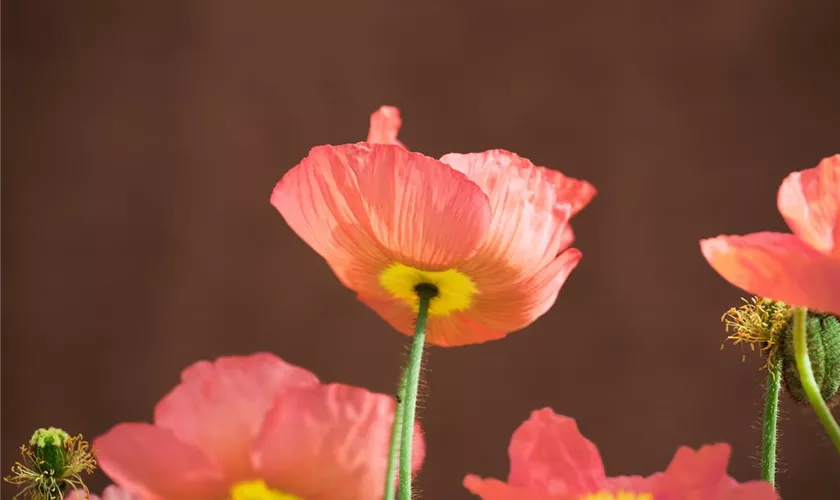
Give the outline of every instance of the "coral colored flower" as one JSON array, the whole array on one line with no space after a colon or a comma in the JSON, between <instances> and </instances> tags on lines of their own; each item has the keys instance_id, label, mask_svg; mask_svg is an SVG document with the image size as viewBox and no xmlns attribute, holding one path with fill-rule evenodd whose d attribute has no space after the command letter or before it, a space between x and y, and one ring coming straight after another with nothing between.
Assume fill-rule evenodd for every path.
<instances>
[{"instance_id":1,"label":"coral colored flower","mask_svg":"<svg viewBox=\"0 0 840 500\"><path fill-rule=\"evenodd\" d=\"M792 306L805 306L827 313L840 314L840 217L840 154L822 160L817 167L790 174L783 182L778 193L778 209L794 234L762 232L739 236L721 236L700 241L702 252L714 269L729 282L753 294L783 302Z\"/></svg>"},{"instance_id":2,"label":"coral colored flower","mask_svg":"<svg viewBox=\"0 0 840 500\"><path fill-rule=\"evenodd\" d=\"M200 361L183 371L181 381L155 408L154 423L125 423L117 425L94 442L100 467L119 486L145 500L369 500L382 498L394 405L391 397L340 384L321 384L312 372L289 364L272 355L263 353L245 357L223 357L214 362ZM419 468L425 450L419 428L415 432L415 468Z\"/></svg>"},{"instance_id":3,"label":"coral colored flower","mask_svg":"<svg viewBox=\"0 0 840 500\"><path fill-rule=\"evenodd\" d=\"M293 230L327 261L341 282L403 334L412 335L418 307L417 285L432 284L438 293L430 305L426 339L433 345L452 346L485 342L528 326L552 306L563 283L581 258L581 251L569 247L574 237L567 221L590 201L596 190L588 183L539 166L508 151L492 150L476 154L448 154L438 160L407 150L396 143L396 134L401 122L396 108L383 107L371 117L370 139L390 144L365 143L314 147L303 161L288 172L276 185L271 200Z\"/></svg>"},{"instance_id":4,"label":"coral colored flower","mask_svg":"<svg viewBox=\"0 0 840 500\"><path fill-rule=\"evenodd\" d=\"M70 494L65 496L65 500L142 500L140 497L127 490L112 485L105 488L101 497L96 495L86 493L82 490L73 490Z\"/></svg>"},{"instance_id":5,"label":"coral colored flower","mask_svg":"<svg viewBox=\"0 0 840 500\"><path fill-rule=\"evenodd\" d=\"M580 433L574 419L559 415L547 408L532 413L531 418L520 426L513 435L509 449L511 468L507 483L493 479L485 479L472 475L465 477L464 484L470 491L486 500L684 500L688 499L709 500L769 500L778 498L772 486L762 481L755 481L739 484L725 473L731 449L725 444L705 446L698 451L685 447L680 448L665 471L648 477L634 476L607 477L598 451L595 445Z\"/></svg>"}]
</instances>

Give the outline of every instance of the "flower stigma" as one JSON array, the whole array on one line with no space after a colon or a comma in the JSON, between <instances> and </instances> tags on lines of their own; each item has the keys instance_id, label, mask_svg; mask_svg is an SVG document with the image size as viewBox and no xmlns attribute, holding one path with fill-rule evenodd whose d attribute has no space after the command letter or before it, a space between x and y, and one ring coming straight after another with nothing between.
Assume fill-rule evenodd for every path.
<instances>
[{"instance_id":1,"label":"flower stigma","mask_svg":"<svg viewBox=\"0 0 840 500\"><path fill-rule=\"evenodd\" d=\"M262 480L253 480L251 481L245 481L237 483L231 488L231 492L229 500L302 500L297 496L271 489L270 490Z\"/></svg>"},{"instance_id":2,"label":"flower stigma","mask_svg":"<svg viewBox=\"0 0 840 500\"><path fill-rule=\"evenodd\" d=\"M408 303L416 314L419 309L419 294L424 293L431 297L429 309L429 316L434 317L447 316L453 313L466 311L472 304L474 295L477 291L475 284L467 275L455 269L450 269L443 271L426 271L394 262L379 274L379 284L394 298L400 299Z\"/></svg>"},{"instance_id":3,"label":"flower stigma","mask_svg":"<svg viewBox=\"0 0 840 500\"><path fill-rule=\"evenodd\" d=\"M790 324L792 315L792 310L782 302L774 301L761 297L755 296L749 301L741 299L746 303L738 308L732 307L721 318L727 333L732 332L726 339L732 341L735 345L747 343L754 352L756 343L760 345L760 350L767 355L767 360L762 369L768 369L773 373L777 373L776 369L780 358L780 341L782 335Z\"/></svg>"}]
</instances>

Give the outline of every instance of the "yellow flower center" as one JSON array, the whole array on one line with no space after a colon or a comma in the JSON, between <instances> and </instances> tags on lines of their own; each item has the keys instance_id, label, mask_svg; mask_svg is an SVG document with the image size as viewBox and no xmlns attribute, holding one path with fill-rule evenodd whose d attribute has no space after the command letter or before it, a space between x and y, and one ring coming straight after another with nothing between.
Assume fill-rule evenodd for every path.
<instances>
[{"instance_id":1,"label":"yellow flower center","mask_svg":"<svg viewBox=\"0 0 840 500\"><path fill-rule=\"evenodd\" d=\"M405 301L411 305L416 313L419 308L418 292L414 288L422 284L431 284L437 288L439 294L430 300L429 316L447 316L456 311L460 312L468 309L477 290L473 281L466 275L455 269L450 269L443 271L425 271L398 263L394 263L383 270L379 276L379 281L382 287L394 297Z\"/></svg>"},{"instance_id":2,"label":"yellow flower center","mask_svg":"<svg viewBox=\"0 0 840 500\"><path fill-rule=\"evenodd\" d=\"M252 481L245 481L237 483L232 487L229 500L301 500L299 497L268 488L262 480L254 480Z\"/></svg>"},{"instance_id":3,"label":"yellow flower center","mask_svg":"<svg viewBox=\"0 0 840 500\"><path fill-rule=\"evenodd\" d=\"M579 497L579 500L653 500L653 495L650 493L636 493L620 491L613 493L601 491L597 493L584 495Z\"/></svg>"}]
</instances>

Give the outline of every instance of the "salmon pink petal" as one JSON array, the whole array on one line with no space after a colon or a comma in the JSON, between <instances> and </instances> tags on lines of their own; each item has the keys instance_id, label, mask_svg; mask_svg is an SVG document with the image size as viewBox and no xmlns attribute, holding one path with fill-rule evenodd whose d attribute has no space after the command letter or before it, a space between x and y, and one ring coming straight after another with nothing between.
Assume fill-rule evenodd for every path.
<instances>
[{"instance_id":1,"label":"salmon pink petal","mask_svg":"<svg viewBox=\"0 0 840 500\"><path fill-rule=\"evenodd\" d=\"M393 146L374 145L367 156L357 156L353 168L357 171L359 187L363 197L372 234L394 260L407 265L427 270L442 270L454 267L473 255L486 237L491 218L491 211L487 196L477 185L461 173L434 159Z\"/></svg>"},{"instance_id":2,"label":"salmon pink petal","mask_svg":"<svg viewBox=\"0 0 840 500\"><path fill-rule=\"evenodd\" d=\"M840 291L837 286L840 281L840 260L819 252L803 242L794 235L764 232L740 236L722 236L701 241L701 249L706 259L717 272L732 284L753 294L781 301L793 306L805 306L821 311L840 315Z\"/></svg>"},{"instance_id":3,"label":"salmon pink petal","mask_svg":"<svg viewBox=\"0 0 840 500\"><path fill-rule=\"evenodd\" d=\"M382 497L384 493L384 480L395 404L391 397L340 384L331 384L322 386L292 390L279 397L266 419L262 433L254 443L253 456L261 476L270 487L310 500L368 500ZM415 429L414 456L415 471L421 465L425 449L419 426Z\"/></svg>"},{"instance_id":4,"label":"salmon pink petal","mask_svg":"<svg viewBox=\"0 0 840 500\"><path fill-rule=\"evenodd\" d=\"M402 123L402 121L399 109L392 106L382 106L370 116L370 125L367 141L368 143L391 144L405 146L397 139Z\"/></svg>"},{"instance_id":5,"label":"salmon pink petal","mask_svg":"<svg viewBox=\"0 0 840 500\"><path fill-rule=\"evenodd\" d=\"M740 485L726 474L730 453L730 447L724 443L702 447L698 452L685 446L679 449L659 481L653 493L654 498L686 498L731 499L769 500L778 498L775 492L769 484L757 481Z\"/></svg>"},{"instance_id":6,"label":"salmon pink petal","mask_svg":"<svg viewBox=\"0 0 840 500\"><path fill-rule=\"evenodd\" d=\"M367 229L368 223L355 172L348 163L347 154L354 155L354 146L340 147L320 146L312 149L307 157L298 165L285 174L275 187L271 197L271 203L282 215L290 227L327 262L344 285L352 289L364 288L357 281L361 277L378 272L389 263Z\"/></svg>"},{"instance_id":7,"label":"salmon pink petal","mask_svg":"<svg viewBox=\"0 0 840 500\"><path fill-rule=\"evenodd\" d=\"M290 364L269 353L259 353L249 356L222 357L213 362L201 361L183 370L181 383L159 402L155 409L155 421L158 426L171 430L180 440L202 449L212 461L220 467L230 481L252 478L253 470L250 463L250 451L253 439L258 435L264 418L279 393L291 388L315 386L319 384L317 377L307 370Z\"/></svg>"},{"instance_id":8,"label":"salmon pink petal","mask_svg":"<svg viewBox=\"0 0 840 500\"><path fill-rule=\"evenodd\" d=\"M354 145L322 146L313 149L308 157L284 176L275 188L272 201L293 229L340 273L346 268L360 268L377 273L393 261L428 270L441 270L454 267L473 255L485 237L490 221L490 208L486 195L462 174L431 158L391 145L358 143ZM346 284L356 291L364 291L365 285L348 284L348 277L338 274Z\"/></svg>"},{"instance_id":9,"label":"salmon pink petal","mask_svg":"<svg viewBox=\"0 0 840 500\"><path fill-rule=\"evenodd\" d=\"M488 237L483 246L480 258L515 269L522 273L531 273L543 267L570 243L565 229L569 218L589 203L596 193L595 188L587 182L567 177L559 172L536 166L528 160L508 151L500 150L491 150L483 153L471 154L447 154L440 160L465 174L488 194L493 215Z\"/></svg>"},{"instance_id":10,"label":"salmon pink petal","mask_svg":"<svg viewBox=\"0 0 840 500\"><path fill-rule=\"evenodd\" d=\"M105 488L101 497L91 494L86 493L84 490L80 489L73 490L69 495L65 495L65 500L143 500L137 495L128 490L112 485Z\"/></svg>"},{"instance_id":11,"label":"salmon pink petal","mask_svg":"<svg viewBox=\"0 0 840 500\"><path fill-rule=\"evenodd\" d=\"M544 267L532 275L523 275L517 270L499 264L494 266L490 261L478 258L472 260L462 268L465 273L473 278L478 291L471 306L464 314L465 322L473 326L474 335L463 335L461 343L475 343L502 337L508 333L522 329L534 322L553 306L565 281L581 260L582 254L577 248L571 248L562 252ZM484 332L495 332L490 334Z\"/></svg>"},{"instance_id":12,"label":"salmon pink petal","mask_svg":"<svg viewBox=\"0 0 840 500\"><path fill-rule=\"evenodd\" d=\"M778 193L778 207L793 232L803 240L819 251L840 258L840 155L835 155L823 160L817 167L790 174L783 182Z\"/></svg>"},{"instance_id":13,"label":"salmon pink petal","mask_svg":"<svg viewBox=\"0 0 840 500\"><path fill-rule=\"evenodd\" d=\"M505 336L507 332L501 332L487 329L471 320L466 313L454 312L447 316L432 316L427 319L426 328L426 340L428 344L444 347L451 347L479 343L501 338ZM399 332L409 336L414 335L416 314L405 301L386 298L378 298L370 296L359 295L359 299L378 314L387 322Z\"/></svg>"},{"instance_id":14,"label":"salmon pink petal","mask_svg":"<svg viewBox=\"0 0 840 500\"><path fill-rule=\"evenodd\" d=\"M511 467L508 483L512 486L549 494L564 495L597 492L606 487L606 477L602 461L595 445L581 434L574 419L555 414L549 407L532 413L531 417L514 432L509 449Z\"/></svg>"},{"instance_id":15,"label":"salmon pink petal","mask_svg":"<svg viewBox=\"0 0 840 500\"><path fill-rule=\"evenodd\" d=\"M556 496L514 487L495 479L484 479L474 475L468 475L464 480L464 486L471 492L484 500L557 500Z\"/></svg>"},{"instance_id":16,"label":"salmon pink petal","mask_svg":"<svg viewBox=\"0 0 840 500\"><path fill-rule=\"evenodd\" d=\"M149 500L177 499L182 500L205 500L209 498L222 498L226 491L221 473L198 448L179 441L171 431L142 423L127 423L118 425L94 441L99 466L115 483Z\"/></svg>"}]
</instances>

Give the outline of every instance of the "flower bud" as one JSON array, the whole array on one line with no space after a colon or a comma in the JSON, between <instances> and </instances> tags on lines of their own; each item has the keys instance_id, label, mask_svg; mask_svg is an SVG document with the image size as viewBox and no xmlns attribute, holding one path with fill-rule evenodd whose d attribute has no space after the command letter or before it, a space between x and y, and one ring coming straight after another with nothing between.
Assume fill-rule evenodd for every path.
<instances>
[{"instance_id":1,"label":"flower bud","mask_svg":"<svg viewBox=\"0 0 840 500\"><path fill-rule=\"evenodd\" d=\"M814 375L822 396L829 407L834 407L840 404L840 321L837 316L809 310L806 321L806 328L808 352ZM783 381L786 389L793 399L804 404L809 404L808 399L801 382L795 356L793 323L791 320L780 340L780 352L783 369Z\"/></svg>"}]
</instances>

